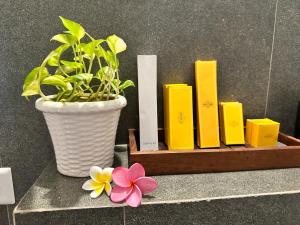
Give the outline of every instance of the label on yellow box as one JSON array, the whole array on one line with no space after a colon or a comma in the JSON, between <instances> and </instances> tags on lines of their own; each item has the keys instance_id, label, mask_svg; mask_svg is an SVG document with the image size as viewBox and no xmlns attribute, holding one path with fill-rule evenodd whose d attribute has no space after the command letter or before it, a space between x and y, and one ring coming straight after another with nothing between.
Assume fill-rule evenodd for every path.
<instances>
[{"instance_id":1,"label":"label on yellow box","mask_svg":"<svg viewBox=\"0 0 300 225\"><path fill-rule=\"evenodd\" d=\"M220 125L221 139L224 144L229 145L243 144L245 143L244 136L243 115L243 113L242 104L238 102L221 102L220 104L219 102L219 107Z\"/></svg>"},{"instance_id":2,"label":"label on yellow box","mask_svg":"<svg viewBox=\"0 0 300 225\"><path fill-rule=\"evenodd\" d=\"M217 61L199 61L199 60L195 62L195 71L197 106L197 142L200 148L207 148L218 147L220 146L219 133L218 109L217 98Z\"/></svg>"},{"instance_id":3,"label":"label on yellow box","mask_svg":"<svg viewBox=\"0 0 300 225\"><path fill-rule=\"evenodd\" d=\"M266 118L264 119L249 119L247 120L246 129L246 140L251 146L256 147L269 147L276 146L277 144L278 137L280 124L279 123Z\"/></svg>"},{"instance_id":4,"label":"label on yellow box","mask_svg":"<svg viewBox=\"0 0 300 225\"><path fill-rule=\"evenodd\" d=\"M163 89L164 99L164 111L165 133L165 141L168 146L168 149L179 150L194 149L194 142L193 119L193 114L192 91L192 87L185 84L172 84L168 85L164 85L164 91Z\"/></svg>"}]
</instances>

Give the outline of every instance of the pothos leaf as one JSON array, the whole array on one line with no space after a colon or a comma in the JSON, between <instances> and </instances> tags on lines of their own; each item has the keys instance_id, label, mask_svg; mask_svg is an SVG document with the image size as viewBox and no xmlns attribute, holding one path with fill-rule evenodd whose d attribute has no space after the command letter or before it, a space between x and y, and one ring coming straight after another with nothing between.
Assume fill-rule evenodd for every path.
<instances>
[{"instance_id":1,"label":"pothos leaf","mask_svg":"<svg viewBox=\"0 0 300 225\"><path fill-rule=\"evenodd\" d=\"M76 62L68 61L64 60L59 61L64 65L69 67L71 68L78 69L83 68L83 64L78 62Z\"/></svg>"},{"instance_id":2,"label":"pothos leaf","mask_svg":"<svg viewBox=\"0 0 300 225\"><path fill-rule=\"evenodd\" d=\"M82 74L78 74L70 76L66 78L65 77L65 81L71 82L75 82L82 81L90 82L93 76L93 74L85 73L80 73Z\"/></svg>"},{"instance_id":3,"label":"pothos leaf","mask_svg":"<svg viewBox=\"0 0 300 225\"><path fill-rule=\"evenodd\" d=\"M102 80L105 75L108 74L109 68L110 67L107 66L103 67L99 70L97 72L95 76L97 78L100 80Z\"/></svg>"},{"instance_id":4,"label":"pothos leaf","mask_svg":"<svg viewBox=\"0 0 300 225\"><path fill-rule=\"evenodd\" d=\"M57 41L61 43L72 45L74 45L76 43L76 39L70 34L59 34L54 36L53 36L51 40L53 40Z\"/></svg>"},{"instance_id":5,"label":"pothos leaf","mask_svg":"<svg viewBox=\"0 0 300 225\"><path fill-rule=\"evenodd\" d=\"M107 64L108 65L109 65L115 69L117 69L119 66L119 61L117 57L116 58L116 54L115 56L112 51L109 50L107 51L104 50L103 52L103 56Z\"/></svg>"},{"instance_id":6,"label":"pothos leaf","mask_svg":"<svg viewBox=\"0 0 300 225\"><path fill-rule=\"evenodd\" d=\"M73 72L77 69L76 68L68 67L70 66L61 65L60 68L59 66L55 72L55 74L59 75L72 73Z\"/></svg>"},{"instance_id":7,"label":"pothos leaf","mask_svg":"<svg viewBox=\"0 0 300 225\"><path fill-rule=\"evenodd\" d=\"M81 43L75 46L75 51L77 52L81 52L85 51L83 50L86 44L87 43Z\"/></svg>"},{"instance_id":8,"label":"pothos leaf","mask_svg":"<svg viewBox=\"0 0 300 225\"><path fill-rule=\"evenodd\" d=\"M106 41L109 47L114 54L117 54L126 50L127 46L123 39L114 34L112 35L108 37L107 37Z\"/></svg>"},{"instance_id":9,"label":"pothos leaf","mask_svg":"<svg viewBox=\"0 0 300 225\"><path fill-rule=\"evenodd\" d=\"M97 49L101 47L101 46L98 45L102 43L106 40L100 39L98 40L94 40L85 45L82 46L83 50L87 55L92 56L92 55L97 53L97 51L96 53Z\"/></svg>"},{"instance_id":10,"label":"pothos leaf","mask_svg":"<svg viewBox=\"0 0 300 225\"><path fill-rule=\"evenodd\" d=\"M95 50L95 54L97 57L101 57L105 58L106 54L106 52L99 44Z\"/></svg>"},{"instance_id":11,"label":"pothos leaf","mask_svg":"<svg viewBox=\"0 0 300 225\"><path fill-rule=\"evenodd\" d=\"M115 93L119 93L119 86L121 82L121 81L117 79L113 79L115 80L111 80L113 81L110 83L112 87L115 92Z\"/></svg>"},{"instance_id":12,"label":"pothos leaf","mask_svg":"<svg viewBox=\"0 0 300 225\"><path fill-rule=\"evenodd\" d=\"M63 89L67 89L68 88L67 84L64 79L66 79L63 76L59 75L51 75L53 76L49 76L45 78L41 81L41 84L50 85L59 87Z\"/></svg>"},{"instance_id":13,"label":"pothos leaf","mask_svg":"<svg viewBox=\"0 0 300 225\"><path fill-rule=\"evenodd\" d=\"M85 36L85 31L84 29L80 24L65 18L61 16L60 17L60 18L63 24L74 37L78 40L79 40Z\"/></svg>"},{"instance_id":14,"label":"pothos leaf","mask_svg":"<svg viewBox=\"0 0 300 225\"><path fill-rule=\"evenodd\" d=\"M36 67L27 75L24 81L23 88L22 96L30 96L34 95L39 94L40 88L40 84L39 80L41 80L48 76L49 76L48 70L46 68Z\"/></svg>"},{"instance_id":15,"label":"pothos leaf","mask_svg":"<svg viewBox=\"0 0 300 225\"><path fill-rule=\"evenodd\" d=\"M53 66L58 66L59 64L59 60L62 53L67 50L70 46L67 44L66 44L59 46L59 47L52 51L50 53L45 59L43 63L45 66L48 62L48 65Z\"/></svg>"},{"instance_id":16,"label":"pothos leaf","mask_svg":"<svg viewBox=\"0 0 300 225\"><path fill-rule=\"evenodd\" d=\"M126 80L126 81L122 83L119 87L119 89L123 91L125 89L131 86L134 87L135 87L134 82L130 80Z\"/></svg>"},{"instance_id":17,"label":"pothos leaf","mask_svg":"<svg viewBox=\"0 0 300 225\"><path fill-rule=\"evenodd\" d=\"M118 87L120 85L121 81L117 79L114 79L112 82L114 85Z\"/></svg>"}]
</instances>

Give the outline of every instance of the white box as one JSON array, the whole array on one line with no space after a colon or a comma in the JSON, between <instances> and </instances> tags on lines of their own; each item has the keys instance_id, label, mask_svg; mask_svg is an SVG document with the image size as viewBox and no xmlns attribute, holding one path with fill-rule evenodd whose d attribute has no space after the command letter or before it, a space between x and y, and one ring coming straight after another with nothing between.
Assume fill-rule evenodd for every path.
<instances>
[{"instance_id":1,"label":"white box","mask_svg":"<svg viewBox=\"0 0 300 225\"><path fill-rule=\"evenodd\" d=\"M157 112L157 55L137 55L138 77L138 82L139 104L139 122L140 144L140 150L158 150Z\"/></svg>"},{"instance_id":2,"label":"white box","mask_svg":"<svg viewBox=\"0 0 300 225\"><path fill-rule=\"evenodd\" d=\"M14 204L15 202L14 190L13 185L12 177L11 168L0 168L0 205Z\"/></svg>"}]
</instances>

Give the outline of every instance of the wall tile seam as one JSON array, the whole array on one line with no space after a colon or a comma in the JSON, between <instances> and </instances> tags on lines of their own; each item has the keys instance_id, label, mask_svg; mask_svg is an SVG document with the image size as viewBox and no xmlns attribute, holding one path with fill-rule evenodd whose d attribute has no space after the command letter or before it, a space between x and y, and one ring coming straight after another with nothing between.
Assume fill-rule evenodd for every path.
<instances>
[{"instance_id":1,"label":"wall tile seam","mask_svg":"<svg viewBox=\"0 0 300 225\"><path fill-rule=\"evenodd\" d=\"M11 225L12 225L11 220L9 213L9 208L7 204L6 206L7 216L8 220L8 224Z\"/></svg>"},{"instance_id":2,"label":"wall tile seam","mask_svg":"<svg viewBox=\"0 0 300 225\"><path fill-rule=\"evenodd\" d=\"M123 207L123 225L126 225L126 216L125 207Z\"/></svg>"},{"instance_id":3,"label":"wall tile seam","mask_svg":"<svg viewBox=\"0 0 300 225\"><path fill-rule=\"evenodd\" d=\"M272 40L271 50L270 59L269 68L268 79L266 95L266 101L265 108L264 117L267 117L268 109L268 107L270 95L269 96L270 91L270 87L272 71L273 56L275 40L277 16L279 0L276 0L275 10L274 17L273 31Z\"/></svg>"}]
</instances>

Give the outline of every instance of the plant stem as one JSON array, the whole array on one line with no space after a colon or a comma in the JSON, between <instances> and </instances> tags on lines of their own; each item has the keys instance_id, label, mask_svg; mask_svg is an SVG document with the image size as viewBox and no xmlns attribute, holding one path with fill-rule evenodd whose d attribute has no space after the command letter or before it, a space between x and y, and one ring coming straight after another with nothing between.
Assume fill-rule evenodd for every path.
<instances>
[{"instance_id":1,"label":"plant stem","mask_svg":"<svg viewBox=\"0 0 300 225\"><path fill-rule=\"evenodd\" d=\"M119 83L118 81L117 85L116 89L117 87L116 98L117 98L119 94ZM116 72L117 76L117 80L119 81L119 75L118 68Z\"/></svg>"},{"instance_id":2,"label":"plant stem","mask_svg":"<svg viewBox=\"0 0 300 225\"><path fill-rule=\"evenodd\" d=\"M100 57L97 56L97 60L99 65L99 69L103 68L102 67L102 66L101 62Z\"/></svg>"},{"instance_id":3,"label":"plant stem","mask_svg":"<svg viewBox=\"0 0 300 225\"><path fill-rule=\"evenodd\" d=\"M92 67L95 56L94 53L92 57L93 58L91 58L88 70L89 75L91 72Z\"/></svg>"},{"instance_id":4,"label":"plant stem","mask_svg":"<svg viewBox=\"0 0 300 225\"><path fill-rule=\"evenodd\" d=\"M65 76L69 77L69 76L63 69L59 63L59 68Z\"/></svg>"},{"instance_id":5,"label":"plant stem","mask_svg":"<svg viewBox=\"0 0 300 225\"><path fill-rule=\"evenodd\" d=\"M77 57L74 45L72 45L73 55L74 53L74 58L76 58ZM76 67L75 72L76 70L76 74L78 74L78 69ZM76 61L76 60L75 59L75 61Z\"/></svg>"},{"instance_id":6,"label":"plant stem","mask_svg":"<svg viewBox=\"0 0 300 225\"><path fill-rule=\"evenodd\" d=\"M86 67L83 56L82 55L81 49L79 49L79 58L81 63L82 63L85 74L86 72ZM80 39L79 41L79 46L80 44Z\"/></svg>"},{"instance_id":7,"label":"plant stem","mask_svg":"<svg viewBox=\"0 0 300 225\"><path fill-rule=\"evenodd\" d=\"M88 37L93 41L95 40L89 33L85 32Z\"/></svg>"},{"instance_id":8,"label":"plant stem","mask_svg":"<svg viewBox=\"0 0 300 225\"><path fill-rule=\"evenodd\" d=\"M66 100L66 101L70 101L74 98L77 93L76 92L77 87L77 83L75 83L73 89L72 93L71 94Z\"/></svg>"}]
</instances>

